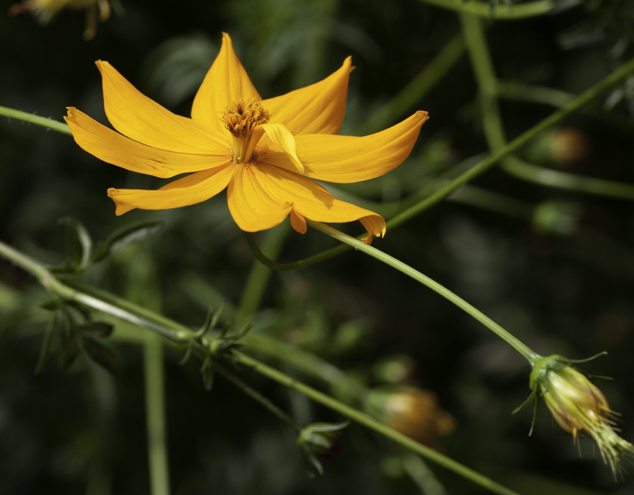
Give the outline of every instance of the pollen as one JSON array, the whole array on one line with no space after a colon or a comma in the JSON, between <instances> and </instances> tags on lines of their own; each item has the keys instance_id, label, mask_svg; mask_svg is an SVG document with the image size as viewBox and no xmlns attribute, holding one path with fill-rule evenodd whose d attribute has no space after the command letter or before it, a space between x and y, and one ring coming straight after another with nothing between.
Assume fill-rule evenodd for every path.
<instances>
[{"instance_id":1,"label":"pollen","mask_svg":"<svg viewBox=\"0 0 634 495\"><path fill-rule=\"evenodd\" d=\"M259 101L252 99L245 101L240 99L227 106L226 110L221 119L227 129L236 138L248 138L256 126L267 123L270 117L268 112Z\"/></svg>"}]
</instances>

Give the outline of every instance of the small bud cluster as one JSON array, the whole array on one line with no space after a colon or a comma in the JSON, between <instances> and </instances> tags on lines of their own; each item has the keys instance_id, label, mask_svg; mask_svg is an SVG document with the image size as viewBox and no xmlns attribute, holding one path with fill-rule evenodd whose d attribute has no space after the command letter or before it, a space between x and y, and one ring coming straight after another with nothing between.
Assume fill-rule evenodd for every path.
<instances>
[{"instance_id":1,"label":"small bud cluster","mask_svg":"<svg viewBox=\"0 0 634 495\"><path fill-rule=\"evenodd\" d=\"M252 99L245 102L242 98L228 105L224 114L221 119L231 134L237 138L247 138L252 132L256 126L267 123L270 117L269 112L262 106L261 102Z\"/></svg>"},{"instance_id":2,"label":"small bud cluster","mask_svg":"<svg viewBox=\"0 0 634 495\"><path fill-rule=\"evenodd\" d=\"M622 458L631 456L634 452L634 446L617 435L615 428L616 413L612 412L604 395L587 377L570 365L570 361L558 355L538 359L532 372L530 384L532 389L543 398L558 425L576 439L580 437L588 436L596 442L603 458L615 474Z\"/></svg>"}]
</instances>

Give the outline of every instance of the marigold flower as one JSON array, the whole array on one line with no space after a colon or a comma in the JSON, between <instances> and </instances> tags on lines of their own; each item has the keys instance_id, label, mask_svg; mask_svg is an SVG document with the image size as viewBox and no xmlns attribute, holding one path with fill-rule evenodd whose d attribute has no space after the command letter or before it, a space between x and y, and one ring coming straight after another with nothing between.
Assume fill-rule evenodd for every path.
<instances>
[{"instance_id":1,"label":"marigold flower","mask_svg":"<svg viewBox=\"0 0 634 495\"><path fill-rule=\"evenodd\" d=\"M21 3L12 5L9 10L10 15L32 12L42 24L47 24L56 16L58 12L64 9L77 10L86 10L87 14L87 18L86 27L84 33L84 38L88 40L92 39L96 32L97 10L99 19L103 22L109 18L111 10L109 0L28 0Z\"/></svg>"},{"instance_id":2,"label":"marigold flower","mask_svg":"<svg viewBox=\"0 0 634 495\"><path fill-rule=\"evenodd\" d=\"M602 457L615 474L621 458L634 454L634 446L617 435L615 431L615 421L617 414L612 411L603 393L584 375L570 365L571 361L559 355L553 355L548 357L538 359L531 374L530 385L534 392L543 398L554 419L562 429L573 435L574 439L586 436L590 437L597 443Z\"/></svg>"},{"instance_id":3,"label":"marigold flower","mask_svg":"<svg viewBox=\"0 0 634 495\"><path fill-rule=\"evenodd\" d=\"M116 214L120 215L135 208L155 210L181 207L205 201L227 188L228 205L232 216L242 231L253 232L269 229L279 224L289 215L293 229L301 233L306 233L306 218L322 222L348 222L360 220L368 232L367 242L385 233L385 221L380 215L336 199L312 179L343 183L357 182L381 176L399 165L409 154L428 115L420 110L404 121L384 131L365 137L337 136L344 116L351 61L349 56L339 70L320 82L278 97L262 100L233 50L231 38L225 32L220 52L204 80L194 100L191 119L175 115L140 93L107 62L97 61L102 76L106 116L117 132L103 126L75 108L69 108L66 120L78 145L101 160L129 170L161 178L169 178L185 173L190 174L153 191L109 188L108 194L116 203Z\"/></svg>"}]
</instances>

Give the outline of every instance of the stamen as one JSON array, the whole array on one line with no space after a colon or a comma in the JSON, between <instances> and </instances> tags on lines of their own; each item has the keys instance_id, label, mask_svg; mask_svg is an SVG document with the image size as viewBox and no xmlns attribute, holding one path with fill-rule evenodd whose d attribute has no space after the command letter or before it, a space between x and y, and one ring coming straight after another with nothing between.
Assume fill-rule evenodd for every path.
<instances>
[{"instance_id":1,"label":"stamen","mask_svg":"<svg viewBox=\"0 0 634 495\"><path fill-rule=\"evenodd\" d=\"M258 125L265 124L269 121L269 112L262 106L261 102L251 99L245 102L242 98L228 105L221 119L227 129L233 135L232 152L232 160L237 164L250 161L254 155L256 142L250 143L254 130ZM255 137L252 139L259 139L259 137ZM247 152L250 156L246 156Z\"/></svg>"},{"instance_id":2,"label":"stamen","mask_svg":"<svg viewBox=\"0 0 634 495\"><path fill-rule=\"evenodd\" d=\"M246 102L241 98L236 102L231 102L221 119L231 134L237 138L247 138L252 132L257 125L264 124L269 121L269 112L262 106L261 102L251 99Z\"/></svg>"}]
</instances>

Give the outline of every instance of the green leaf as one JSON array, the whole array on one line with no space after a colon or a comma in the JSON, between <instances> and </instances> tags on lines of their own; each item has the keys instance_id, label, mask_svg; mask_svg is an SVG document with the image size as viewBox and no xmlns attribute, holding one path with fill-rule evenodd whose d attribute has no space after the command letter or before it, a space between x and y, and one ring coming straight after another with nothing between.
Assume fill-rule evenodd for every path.
<instances>
[{"instance_id":1,"label":"green leaf","mask_svg":"<svg viewBox=\"0 0 634 495\"><path fill-rule=\"evenodd\" d=\"M57 334L59 327L62 322L62 315L60 311L56 311L47 328L44 337L42 347L34 373L39 374L47 364L54 349Z\"/></svg>"},{"instance_id":2,"label":"green leaf","mask_svg":"<svg viewBox=\"0 0 634 495\"><path fill-rule=\"evenodd\" d=\"M90 261L92 250L92 240L87 230L79 221L69 217L60 219L59 224L65 226L65 237L67 250L72 262L75 271L80 271L87 267Z\"/></svg>"},{"instance_id":3,"label":"green leaf","mask_svg":"<svg viewBox=\"0 0 634 495\"><path fill-rule=\"evenodd\" d=\"M141 241L159 231L163 227L163 222L145 222L127 227L112 234L106 241L99 243L92 258L93 263L98 261L127 247L133 244Z\"/></svg>"},{"instance_id":4,"label":"green leaf","mask_svg":"<svg viewBox=\"0 0 634 495\"><path fill-rule=\"evenodd\" d=\"M63 337L62 344L62 351L60 365L63 370L67 370L73 363L77 357L79 353L79 347L74 332L72 330L63 332L63 334L67 334Z\"/></svg>"},{"instance_id":5,"label":"green leaf","mask_svg":"<svg viewBox=\"0 0 634 495\"><path fill-rule=\"evenodd\" d=\"M109 371L114 374L118 373L120 369L120 363L113 349L108 346L96 338L89 334L83 334L81 341L82 348L89 358Z\"/></svg>"}]
</instances>

